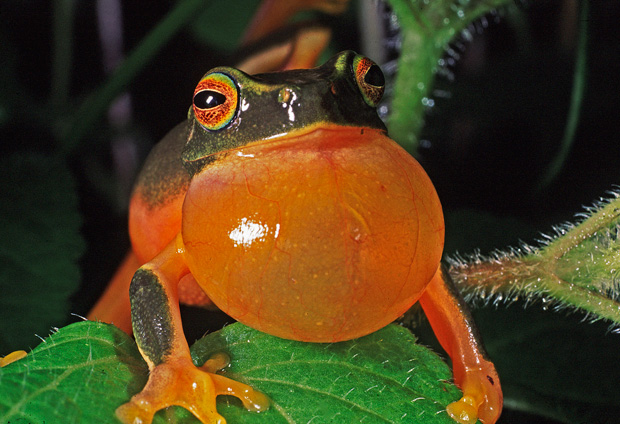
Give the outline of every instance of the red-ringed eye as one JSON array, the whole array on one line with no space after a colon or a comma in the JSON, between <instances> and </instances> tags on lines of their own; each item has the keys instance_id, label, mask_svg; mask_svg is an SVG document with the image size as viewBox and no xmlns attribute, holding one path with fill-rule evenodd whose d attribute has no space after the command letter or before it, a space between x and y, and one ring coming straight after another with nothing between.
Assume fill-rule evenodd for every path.
<instances>
[{"instance_id":1,"label":"red-ringed eye","mask_svg":"<svg viewBox=\"0 0 620 424\"><path fill-rule=\"evenodd\" d=\"M238 89L235 83L228 75L217 72L205 76L199 83L194 91L193 104L194 115L199 123L207 130L218 130L223 128L230 124L235 116L238 106Z\"/></svg>"},{"instance_id":2,"label":"red-ringed eye","mask_svg":"<svg viewBox=\"0 0 620 424\"><path fill-rule=\"evenodd\" d=\"M372 107L376 107L380 101L383 95L385 87L385 79L383 73L378 65L366 57L358 55L353 60L353 72L355 76L357 84L364 99L367 104Z\"/></svg>"},{"instance_id":3,"label":"red-ringed eye","mask_svg":"<svg viewBox=\"0 0 620 424\"><path fill-rule=\"evenodd\" d=\"M200 110L207 109L211 109L221 105L225 104L226 100L226 96L216 91L212 90L205 89L195 94L194 99L194 106Z\"/></svg>"}]
</instances>

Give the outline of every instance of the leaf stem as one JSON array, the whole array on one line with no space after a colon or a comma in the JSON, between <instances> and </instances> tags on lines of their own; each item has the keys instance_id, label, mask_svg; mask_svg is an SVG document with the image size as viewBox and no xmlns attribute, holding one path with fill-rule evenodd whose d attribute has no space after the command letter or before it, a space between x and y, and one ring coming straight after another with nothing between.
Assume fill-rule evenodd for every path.
<instances>
[{"instance_id":1,"label":"leaf stem","mask_svg":"<svg viewBox=\"0 0 620 424\"><path fill-rule=\"evenodd\" d=\"M477 297L494 302L504 300L510 301L523 297L528 301L541 298L544 302L553 301L558 306L579 308L597 318L611 321L614 327L620 327L620 295L617 280L620 263L620 229L620 197L616 196L593 212L578 225L557 228L558 236L542 248L525 247L526 254L518 253L499 254L492 258L474 257L471 261L453 260L450 273L456 285L471 298Z\"/></svg>"},{"instance_id":2,"label":"leaf stem","mask_svg":"<svg viewBox=\"0 0 620 424\"><path fill-rule=\"evenodd\" d=\"M602 206L594 212L585 220L579 224L567 230L561 230L563 234L542 250L541 255L551 260L557 260L568 253L585 240L591 237L599 231L608 229L620 220L620 198L617 197Z\"/></svg>"}]
</instances>

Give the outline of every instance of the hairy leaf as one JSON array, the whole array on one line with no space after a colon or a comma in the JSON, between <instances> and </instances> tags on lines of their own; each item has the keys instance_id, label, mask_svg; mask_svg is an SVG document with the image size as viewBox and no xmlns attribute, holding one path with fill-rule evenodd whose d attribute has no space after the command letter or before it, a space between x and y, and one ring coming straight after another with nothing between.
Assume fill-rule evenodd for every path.
<instances>
[{"instance_id":1,"label":"hairy leaf","mask_svg":"<svg viewBox=\"0 0 620 424\"><path fill-rule=\"evenodd\" d=\"M239 324L235 324L207 336L194 345L192 352L195 362L201 364L213 354L224 351L232 357L232 365L224 372L229 376L247 383L267 394L273 403L269 410L259 414L246 411L235 398L219 396L218 408L230 423L320 423L343 422L385 423L413 420L417 423L454 423L445 413L445 405L460 398L460 391L447 381L451 378L450 369L438 356L416 343L410 332L402 327L391 326L358 340L333 344L316 344L288 341L264 334ZM0 422L18 422L22 420L40 422L113 423L114 410L142 388L146 381L147 369L131 339L111 325L86 321L65 327L49 337L25 358L0 369ZM186 410L176 407L157 413L154 423L197 422Z\"/></svg>"},{"instance_id":2,"label":"hairy leaf","mask_svg":"<svg viewBox=\"0 0 620 424\"><path fill-rule=\"evenodd\" d=\"M25 358L0 369L0 422L65 423L106 423L115 422L113 418L115 409L146 383L147 368L131 338L113 326L88 321L70 325L49 336Z\"/></svg>"},{"instance_id":3,"label":"hairy leaf","mask_svg":"<svg viewBox=\"0 0 620 424\"><path fill-rule=\"evenodd\" d=\"M409 331L397 326L390 326L370 335L353 341L330 344L311 344L280 339L237 324L225 328L217 337L205 338L193 346L194 357L205 361L212 353L228 349L234 360L229 373L267 394L274 404L265 414L249 414L242 410L234 400L221 409L223 414L231 422L258 423L327 423L340 422L389 423L413 420L417 423L454 423L445 412L446 405L459 399L460 391L446 381L452 377L449 368L433 353L426 348L415 343L415 339Z\"/></svg>"}]
</instances>

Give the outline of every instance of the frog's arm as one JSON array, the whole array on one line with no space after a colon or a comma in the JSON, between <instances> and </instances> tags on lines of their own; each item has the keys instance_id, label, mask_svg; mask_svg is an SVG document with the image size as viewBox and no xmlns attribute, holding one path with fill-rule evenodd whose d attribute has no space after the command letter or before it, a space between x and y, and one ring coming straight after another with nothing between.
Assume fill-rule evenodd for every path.
<instances>
[{"instance_id":1,"label":"frog's arm","mask_svg":"<svg viewBox=\"0 0 620 424\"><path fill-rule=\"evenodd\" d=\"M330 40L331 35L331 31L328 27L316 26L301 26L295 29L294 33L281 42L272 44L266 47L262 47L250 56L235 65L235 67L249 74L254 74L278 71L292 69L304 69L311 68L315 66L320 55L327 46Z\"/></svg>"},{"instance_id":2,"label":"frog's arm","mask_svg":"<svg viewBox=\"0 0 620 424\"><path fill-rule=\"evenodd\" d=\"M447 407L448 414L458 422L464 424L474 424L478 418L485 424L494 424L501 413L503 398L498 375L493 364L488 360L469 311L464 301L454 286L446 270L440 267L421 297L419 301L440 343L452 360L455 383L463 390L463 397Z\"/></svg>"},{"instance_id":3,"label":"frog's arm","mask_svg":"<svg viewBox=\"0 0 620 424\"><path fill-rule=\"evenodd\" d=\"M137 179L129 205L129 231L132 242L132 248L114 275L103 295L88 314L86 318L115 324L124 331L131 335L131 326L129 294L130 281L139 267L154 257L165 248L181 229L181 209L190 178L180 159L181 152L187 140L190 127L186 121L180 124L167 134L162 141L154 147ZM207 306L211 303L190 276L181 282L180 295L182 303L203 306Z\"/></svg>"},{"instance_id":4,"label":"frog's arm","mask_svg":"<svg viewBox=\"0 0 620 424\"><path fill-rule=\"evenodd\" d=\"M299 11L308 10L319 10L325 13L332 14L339 14L344 12L348 6L349 0L263 0L253 17L252 21L245 33L243 39L243 44L248 44L256 41L271 33L275 30L281 27L293 16Z\"/></svg>"},{"instance_id":5,"label":"frog's arm","mask_svg":"<svg viewBox=\"0 0 620 424\"><path fill-rule=\"evenodd\" d=\"M182 277L189 273L184 257L184 249L181 237L177 236L159 255L138 270L134 276L130 288L130 294L133 330L140 352L147 363L150 371L148 381L144 389L127 403L119 407L116 412L120 420L125 423L150 423L158 410L173 405L178 405L187 409L205 424L225 422L223 418L217 413L215 399L220 394L232 395L240 398L246 408L252 410L260 410L266 408L268 402L265 396L246 385L212 373L196 367L192 362L189 349L182 329L177 286Z\"/></svg>"},{"instance_id":6,"label":"frog's arm","mask_svg":"<svg viewBox=\"0 0 620 424\"><path fill-rule=\"evenodd\" d=\"M350 0L263 0L256 12L243 37L242 45L248 48L252 45L252 51L258 52L235 66L247 73L252 74L295 69L305 69L315 67L320 55L327 46L331 37L331 30L325 26L317 25L298 26L291 35L285 41L273 44L265 48L261 45L265 38L272 35L278 30L285 27L288 21L297 13L304 10L318 10L325 13L334 15L342 13L347 9Z\"/></svg>"}]
</instances>

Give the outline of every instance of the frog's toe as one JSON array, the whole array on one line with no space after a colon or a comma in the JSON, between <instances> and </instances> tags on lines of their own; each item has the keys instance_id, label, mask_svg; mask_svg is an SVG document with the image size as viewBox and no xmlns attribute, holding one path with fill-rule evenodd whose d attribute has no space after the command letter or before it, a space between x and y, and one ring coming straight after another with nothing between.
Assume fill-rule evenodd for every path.
<instances>
[{"instance_id":1,"label":"frog's toe","mask_svg":"<svg viewBox=\"0 0 620 424\"><path fill-rule=\"evenodd\" d=\"M269 398L265 395L249 386L220 375L212 374L213 381L217 394L228 395L234 396L240 399L244 406L248 411L257 412L265 411L269 408L270 404Z\"/></svg>"},{"instance_id":2,"label":"frog's toe","mask_svg":"<svg viewBox=\"0 0 620 424\"><path fill-rule=\"evenodd\" d=\"M116 411L117 416L124 424L149 424L158 410L174 405L180 406L188 410L204 424L225 424L225 419L216 411L216 397L221 394L232 395L240 398L246 408L250 410L265 410L268 406L268 400L262 393L255 391L250 387L222 376L206 372L193 365L190 359L175 359L155 366L151 371L145 388L127 403L119 407Z\"/></svg>"},{"instance_id":3,"label":"frog's toe","mask_svg":"<svg viewBox=\"0 0 620 424\"><path fill-rule=\"evenodd\" d=\"M477 421L478 417L478 413L477 408L475 404L475 400L470 396L463 396L459 401L449 404L446 409L448 415L452 418L457 422L461 424L473 424Z\"/></svg>"},{"instance_id":4,"label":"frog's toe","mask_svg":"<svg viewBox=\"0 0 620 424\"><path fill-rule=\"evenodd\" d=\"M6 366L27 356L27 352L26 352L22 350L20 350L12 352L4 357L0 357L0 367L2 367Z\"/></svg>"},{"instance_id":5,"label":"frog's toe","mask_svg":"<svg viewBox=\"0 0 620 424\"><path fill-rule=\"evenodd\" d=\"M156 411L152 405L146 399L132 399L132 401L122 405L116 409L116 415L122 423L143 424L151 422Z\"/></svg>"},{"instance_id":6,"label":"frog's toe","mask_svg":"<svg viewBox=\"0 0 620 424\"><path fill-rule=\"evenodd\" d=\"M498 419L501 413L503 402L503 398L499 383L499 379L493 365L489 362L481 364L480 368L466 370L464 379L460 385L463 391L463 397L456 402L449 404L446 409L447 413L457 422L461 424L473 424L479 419L484 424L494 424Z\"/></svg>"},{"instance_id":7,"label":"frog's toe","mask_svg":"<svg viewBox=\"0 0 620 424\"><path fill-rule=\"evenodd\" d=\"M221 352L213 355L199 368L204 371L210 373L215 373L218 371L222 370L227 367L230 363L230 357L225 353Z\"/></svg>"}]
</instances>

